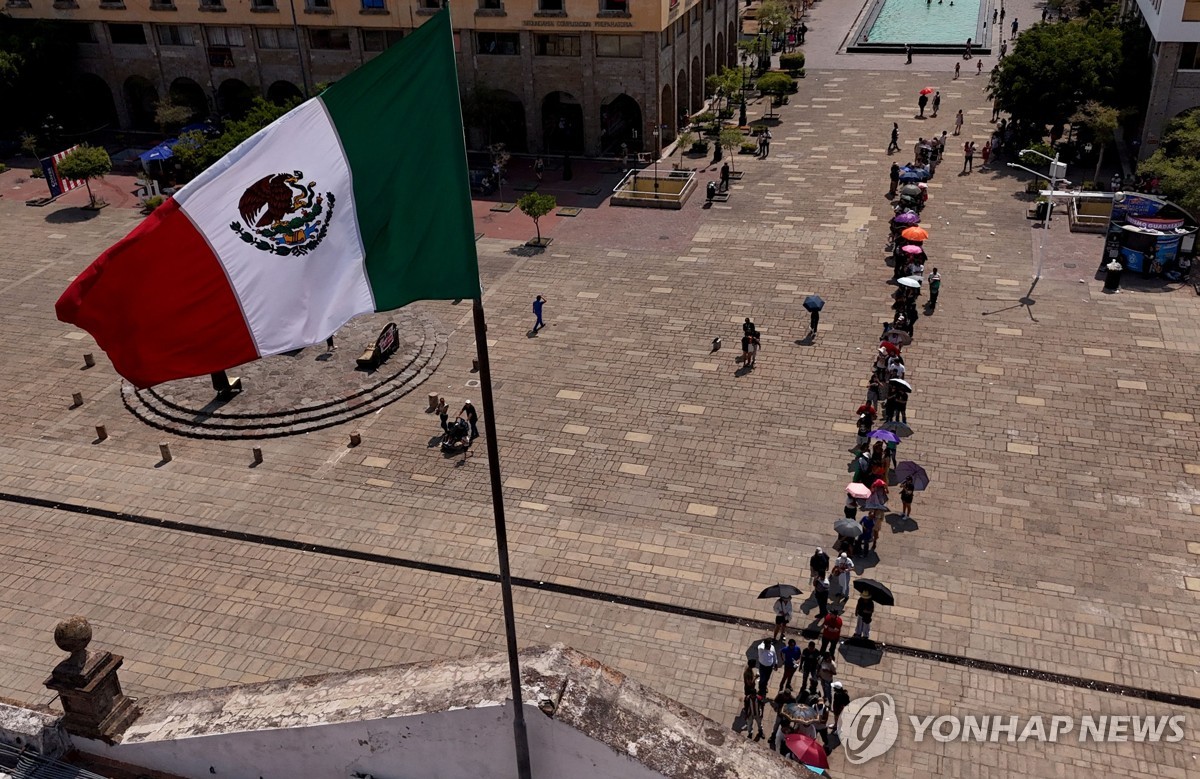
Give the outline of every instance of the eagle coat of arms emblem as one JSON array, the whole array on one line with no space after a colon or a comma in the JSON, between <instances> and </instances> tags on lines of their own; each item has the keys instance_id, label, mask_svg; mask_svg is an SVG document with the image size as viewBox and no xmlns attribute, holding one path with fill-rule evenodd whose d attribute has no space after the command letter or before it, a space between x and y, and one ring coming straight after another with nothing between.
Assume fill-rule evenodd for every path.
<instances>
[{"instance_id":1,"label":"eagle coat of arms emblem","mask_svg":"<svg viewBox=\"0 0 1200 779\"><path fill-rule=\"evenodd\" d=\"M234 220L229 227L240 236L242 240L260 250L283 256L301 256L314 250L326 236L336 199L332 192L316 193L316 181L303 182L303 171L296 170L291 173L275 173L263 177L248 187L238 201L238 211L246 225Z\"/></svg>"}]
</instances>

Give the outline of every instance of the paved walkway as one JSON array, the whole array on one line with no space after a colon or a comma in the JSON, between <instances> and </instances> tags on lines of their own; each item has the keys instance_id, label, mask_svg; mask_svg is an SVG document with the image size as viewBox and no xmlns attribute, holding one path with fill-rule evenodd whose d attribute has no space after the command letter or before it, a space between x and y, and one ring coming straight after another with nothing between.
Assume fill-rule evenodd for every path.
<instances>
[{"instance_id":1,"label":"paved walkway","mask_svg":"<svg viewBox=\"0 0 1200 779\"><path fill-rule=\"evenodd\" d=\"M559 225L552 250L532 257L509 238L480 240L515 574L533 580L760 619L770 615L757 590L778 580L802 583L813 546L829 544L840 508L853 421L890 291L884 257L887 126L899 121L906 147L935 123L912 119L911 99L926 75L814 69L781 115L769 161L738 160L748 171L729 203L670 213L600 207ZM172 440L175 461L156 469L163 434L138 424L121 405L118 380L106 363L81 371L90 339L53 319L52 303L71 277L138 220L134 212L111 208L84 224L4 199L0 211L10 239L0 249L0 299L9 394L0 446L0 491L185 523L176 530L8 501L0 515L0 696L48 703L41 681L58 658L50 631L64 614L87 614L98 643L126 655L123 682L135 695L478 652L503 646L495 587L472 576L422 573L403 559L491 572L494 558L484 450L448 461L426 444L439 426L425 411L424 392L356 424L263 444L265 463L251 470L248 443ZM922 318L907 356L916 391L908 409L916 433L900 453L929 467L935 484L916 499L914 524L889 527L868 570L896 590L898 606L881 611L873 634L887 643L1153 690L1200 696L1195 638L1200 582L1200 434L1190 407L1200 303L1190 290L1104 295L1091 273L1030 283L1037 232L1027 224L1021 182L995 170L959 177L954 149L931 186L929 251L945 280L937 315ZM738 706L742 651L759 631L531 587L517 590L521 643L565 641L726 723ZM854 696L889 691L903 713L1181 714L1167 705L886 652L874 666L842 661L842 676ZM916 744L906 720L896 749L861 767L833 758L837 776L1186 776L1194 772L1194 733L1181 744ZM477 398L469 310L447 302L419 304L449 335L449 352L427 387L452 399ZM213 528L395 556L390 565L211 536ZM966 109L968 137L986 138L990 108L971 82L945 81L943 111ZM753 316L765 338L759 366L745 375L734 361L740 321ZM801 299L812 291L828 300L817 340L806 344ZM530 300L546 294L548 329L530 339ZM108 424L110 439L93 444L96 423ZM84 393L84 407L69 409L71 391ZM352 431L363 434L362 447L346 448Z\"/></svg>"}]
</instances>

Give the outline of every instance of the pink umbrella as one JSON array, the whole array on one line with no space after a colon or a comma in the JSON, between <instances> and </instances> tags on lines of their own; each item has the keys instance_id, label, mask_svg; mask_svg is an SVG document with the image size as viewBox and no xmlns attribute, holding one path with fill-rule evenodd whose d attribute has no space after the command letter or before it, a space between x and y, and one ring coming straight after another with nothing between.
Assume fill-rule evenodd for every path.
<instances>
[{"instance_id":1,"label":"pink umbrella","mask_svg":"<svg viewBox=\"0 0 1200 779\"><path fill-rule=\"evenodd\" d=\"M924 253L922 247L914 244L909 244L901 247L901 251L905 253L914 255Z\"/></svg>"},{"instance_id":2,"label":"pink umbrella","mask_svg":"<svg viewBox=\"0 0 1200 779\"><path fill-rule=\"evenodd\" d=\"M848 495L854 498L864 500L869 498L871 494L871 489L864 484L858 483L851 483L846 486L845 490Z\"/></svg>"}]
</instances>

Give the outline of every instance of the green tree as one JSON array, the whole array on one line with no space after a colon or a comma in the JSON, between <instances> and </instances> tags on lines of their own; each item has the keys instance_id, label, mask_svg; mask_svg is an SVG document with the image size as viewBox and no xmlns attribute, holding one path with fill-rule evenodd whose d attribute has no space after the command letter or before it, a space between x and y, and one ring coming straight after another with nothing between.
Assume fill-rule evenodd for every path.
<instances>
[{"instance_id":1,"label":"green tree","mask_svg":"<svg viewBox=\"0 0 1200 779\"><path fill-rule=\"evenodd\" d=\"M731 170L735 170L734 157L738 152L745 136L738 128L728 127L722 129L718 137L718 141L723 148L728 152L728 157Z\"/></svg>"},{"instance_id":2,"label":"green tree","mask_svg":"<svg viewBox=\"0 0 1200 779\"><path fill-rule=\"evenodd\" d=\"M1101 104L1093 99L1082 105L1079 109L1070 119L1072 124L1086 128L1091 135L1094 143L1098 146L1098 157L1094 174L1091 180L1098 181L1106 147L1111 140L1120 120L1120 114L1117 109Z\"/></svg>"},{"instance_id":3,"label":"green tree","mask_svg":"<svg viewBox=\"0 0 1200 779\"><path fill-rule=\"evenodd\" d=\"M763 34L750 38L737 41L736 46L742 56L745 63L750 64L751 57L755 60L753 64L758 71L763 72L769 67L771 48L769 38Z\"/></svg>"},{"instance_id":4,"label":"green tree","mask_svg":"<svg viewBox=\"0 0 1200 779\"><path fill-rule=\"evenodd\" d=\"M689 131L682 131L676 138L677 147L680 157L680 166L682 169L683 163L683 156L685 151L689 150L692 145L696 140L695 134Z\"/></svg>"},{"instance_id":5,"label":"green tree","mask_svg":"<svg viewBox=\"0 0 1200 779\"><path fill-rule=\"evenodd\" d=\"M1167 123L1159 148L1137 167L1139 174L1159 178L1162 191L1169 199L1193 214L1200 214L1200 110L1194 109Z\"/></svg>"},{"instance_id":6,"label":"green tree","mask_svg":"<svg viewBox=\"0 0 1200 779\"><path fill-rule=\"evenodd\" d=\"M542 241L539 222L540 218L548 214L557 207L556 197L549 195L545 195L535 192L530 192L520 198L517 204L520 210L533 220L537 234L536 242L540 245Z\"/></svg>"},{"instance_id":7,"label":"green tree","mask_svg":"<svg viewBox=\"0 0 1200 779\"><path fill-rule=\"evenodd\" d=\"M763 0L758 9L756 16L760 31L767 34L773 39L785 33L792 22L792 14L788 7L779 0Z\"/></svg>"},{"instance_id":8,"label":"green tree","mask_svg":"<svg viewBox=\"0 0 1200 779\"><path fill-rule=\"evenodd\" d=\"M1011 115L1021 140L1041 138L1046 126L1064 123L1083 103L1092 100L1110 105L1122 62L1122 31L1095 16L1090 19L1051 24L1036 24L1023 33L1019 42L998 65L989 82L988 91L1000 108Z\"/></svg>"},{"instance_id":9,"label":"green tree","mask_svg":"<svg viewBox=\"0 0 1200 779\"><path fill-rule=\"evenodd\" d=\"M202 132L193 131L182 134L173 150L174 157L182 166L187 177L195 176L224 156L242 142L292 109L298 101L293 101L280 106L261 97L255 97L250 109L242 119L226 122L221 133L212 138Z\"/></svg>"},{"instance_id":10,"label":"green tree","mask_svg":"<svg viewBox=\"0 0 1200 779\"><path fill-rule=\"evenodd\" d=\"M761 76L756 82L756 86L759 91L780 101L783 96L793 91L795 87L795 80L790 76L782 72L774 71ZM773 116L774 99L770 105L769 116Z\"/></svg>"},{"instance_id":11,"label":"green tree","mask_svg":"<svg viewBox=\"0 0 1200 779\"><path fill-rule=\"evenodd\" d=\"M90 181L97 178L101 178L110 172L112 168L111 160L106 150L101 147L94 147L86 144L80 146L60 160L57 165L59 174L63 179L84 180L89 196L90 204L93 208L97 206L97 200L90 187Z\"/></svg>"},{"instance_id":12,"label":"green tree","mask_svg":"<svg viewBox=\"0 0 1200 779\"><path fill-rule=\"evenodd\" d=\"M194 115L191 107L175 104L169 101L160 101L155 107L155 120L163 132L168 132L185 124Z\"/></svg>"}]
</instances>

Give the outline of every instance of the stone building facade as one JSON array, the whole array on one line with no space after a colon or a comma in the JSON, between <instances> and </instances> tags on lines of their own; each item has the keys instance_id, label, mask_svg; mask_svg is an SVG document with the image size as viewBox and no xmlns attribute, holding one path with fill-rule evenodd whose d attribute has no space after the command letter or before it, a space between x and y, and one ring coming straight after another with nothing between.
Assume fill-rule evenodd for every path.
<instances>
[{"instance_id":1,"label":"stone building facade","mask_svg":"<svg viewBox=\"0 0 1200 779\"><path fill-rule=\"evenodd\" d=\"M474 0L473 7L453 7L456 50L471 147L503 140L513 151L616 156L623 145L630 153L652 152L674 139L680 116L701 110L705 79L725 66L734 66L738 26L738 0ZM165 100L191 107L195 117L239 115L257 94L277 101L312 93L316 85L337 80L399 40L440 9L440 0L6 0L5 11L14 17L62 20L79 47L81 97L97 121L131 129L154 130L154 106Z\"/></svg>"},{"instance_id":2,"label":"stone building facade","mask_svg":"<svg viewBox=\"0 0 1200 779\"><path fill-rule=\"evenodd\" d=\"M1125 11L1135 10L1152 35L1152 49L1147 55L1151 57L1153 74L1149 88L1146 115L1142 130L1139 157L1144 159L1158 149L1165 126L1171 119L1194 108L1200 108L1200 0L1126 0Z\"/></svg>"}]
</instances>

